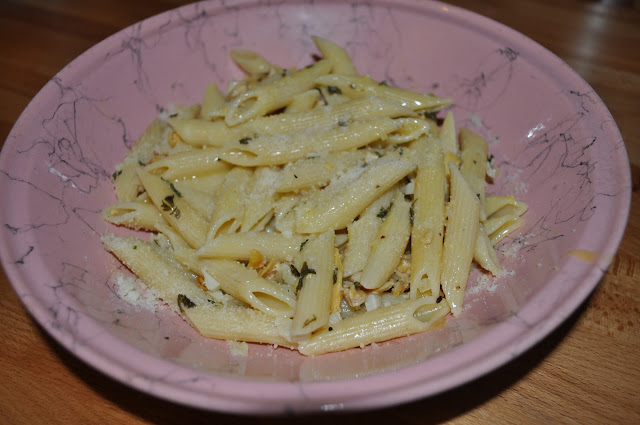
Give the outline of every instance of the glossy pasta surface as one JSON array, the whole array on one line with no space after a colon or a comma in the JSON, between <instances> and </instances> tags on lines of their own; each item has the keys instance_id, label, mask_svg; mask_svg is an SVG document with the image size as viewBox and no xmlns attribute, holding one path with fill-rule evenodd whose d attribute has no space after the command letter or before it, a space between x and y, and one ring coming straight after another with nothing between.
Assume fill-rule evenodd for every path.
<instances>
[{"instance_id":1,"label":"glossy pasta surface","mask_svg":"<svg viewBox=\"0 0 640 425\"><path fill-rule=\"evenodd\" d=\"M485 139L463 127L458 135L452 113L445 113L450 99L389 86L357 71L345 50L327 39L313 38L322 58L303 69L285 69L271 63L257 53L239 49L230 56L246 74L246 79L231 82L224 93L214 83L206 89L202 101L154 121L113 174L118 202L105 208L102 216L112 224L150 232L149 240L104 235L104 248L113 253L161 299L207 337L287 346L308 356L349 349L425 331L448 315L463 315L465 287L473 261L487 274L499 275L501 269L494 245L521 225L527 205L512 197L486 196L485 190L495 172Z\"/></svg>"}]
</instances>

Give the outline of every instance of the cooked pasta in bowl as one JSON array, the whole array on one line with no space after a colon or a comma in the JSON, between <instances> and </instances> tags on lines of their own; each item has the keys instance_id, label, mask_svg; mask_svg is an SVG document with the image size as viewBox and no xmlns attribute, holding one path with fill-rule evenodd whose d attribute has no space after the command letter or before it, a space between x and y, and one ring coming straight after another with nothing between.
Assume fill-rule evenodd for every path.
<instances>
[{"instance_id":1,"label":"cooked pasta in bowl","mask_svg":"<svg viewBox=\"0 0 640 425\"><path fill-rule=\"evenodd\" d=\"M627 157L610 114L587 84L550 52L516 32L472 13L430 2L352 4L283 2L276 6L243 0L231 7L214 0L167 12L119 32L80 56L46 85L20 118L3 149L0 164L4 197L13 201L0 214L10 232L2 237L2 262L24 304L51 335L85 361L126 384L176 402L220 411L272 413L367 409L429 396L479 377L525 351L561 323L591 293L614 254L623 231L629 204Z\"/></svg>"}]
</instances>

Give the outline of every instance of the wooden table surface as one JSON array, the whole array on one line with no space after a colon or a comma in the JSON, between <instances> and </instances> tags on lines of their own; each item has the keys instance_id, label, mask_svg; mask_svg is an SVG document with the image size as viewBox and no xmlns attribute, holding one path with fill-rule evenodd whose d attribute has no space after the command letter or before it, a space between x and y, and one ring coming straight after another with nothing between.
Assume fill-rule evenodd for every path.
<instances>
[{"instance_id":1,"label":"wooden table surface","mask_svg":"<svg viewBox=\"0 0 640 425\"><path fill-rule=\"evenodd\" d=\"M460 424L497 423L607 423L640 424L640 204L640 7L634 0L564 1L457 0L449 2L473 10L503 23L529 36L561 57L589 83L609 107L624 137L631 164L633 183L632 209L625 236L611 267L595 292L563 325L527 353L485 377L435 397L379 411L347 415L338 420L375 421L413 424L446 422ZM67 423L118 423L235 424L280 423L283 418L251 418L205 412L164 402L118 383L76 359L50 337L27 314L2 271L0 276L0 424ZM178 0L115 0L103 2L80 0L0 0L0 141L5 139L17 117L40 88L69 61L102 39L135 22L187 2ZM325 423L327 416L298 418L305 425Z\"/></svg>"}]
</instances>

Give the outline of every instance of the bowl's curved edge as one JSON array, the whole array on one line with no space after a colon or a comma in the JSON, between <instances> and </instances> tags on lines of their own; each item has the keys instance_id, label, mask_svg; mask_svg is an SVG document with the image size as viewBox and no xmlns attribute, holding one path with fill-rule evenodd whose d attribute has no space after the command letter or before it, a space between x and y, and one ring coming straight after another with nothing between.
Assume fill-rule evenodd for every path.
<instances>
[{"instance_id":1,"label":"bowl's curved edge","mask_svg":"<svg viewBox=\"0 0 640 425\"><path fill-rule=\"evenodd\" d=\"M367 393L365 401L359 398L345 398L346 402L332 402L332 397L327 398L331 383L312 382L265 384L270 387L277 385L280 392L280 405L274 403L274 398L262 398L268 391L257 390L253 401L239 400L232 394L227 395L224 389L218 391L218 399L213 399L209 394L194 398L193 389L162 381L151 373L147 376L139 375L117 360L92 349L90 344L77 344L78 340L63 329L51 327L51 318L44 307L38 304L37 298L29 296L22 291L22 275L6 253L13 252L7 238L0 238L3 254L1 260L6 273L30 314L62 345L90 365L125 384L166 399L201 408L240 413L282 413L330 410L358 410L371 407L374 402L378 408L417 399L450 389L494 370L520 354L541 340L564 321L589 295L597 285L612 259L601 255L589 269L586 280L593 284L581 286L581 292L576 294L569 303L562 304L555 315L536 324L535 337L524 340L506 355L490 355L483 361L454 375L449 375L446 385L435 382L419 382L409 386L397 386L391 390L387 388L376 395ZM623 237L625 225L628 219L631 200L630 184L631 180L627 154L623 147L616 155L621 173L621 180L627 183L628 188L619 199L618 217L620 221L608 240L608 252L615 252ZM449 10L465 19L472 19L500 26L502 30L519 36L533 43L550 55L560 60L551 52L528 38L501 24L466 10L446 5ZM263 384L222 377L214 377L223 388L228 383L238 384L237 392ZM120 32L107 38L78 57L74 62L87 59L90 55L119 37ZM413 7L437 9L445 5L437 3L426 3L418 5L415 1L401 0L396 3ZM28 119L28 112L40 94L53 84L51 80L32 100L16 123L14 129L23 121ZM368 381L385 378L383 374L377 377L363 377L355 387L366 388ZM407 377L414 376L417 366L404 368L401 374ZM300 397L300 402L288 404L285 399L290 396ZM144 21L148 23L174 11L168 11ZM310 402L307 397L317 397L324 400ZM189 5L179 8L185 12L195 5ZM14 137L12 129L6 142ZM0 155L0 165L5 161L4 155ZM351 391L355 388L347 385L347 390ZM505 330L498 327L494 332ZM240 3L250 4L254 2L246 1Z\"/></svg>"}]
</instances>

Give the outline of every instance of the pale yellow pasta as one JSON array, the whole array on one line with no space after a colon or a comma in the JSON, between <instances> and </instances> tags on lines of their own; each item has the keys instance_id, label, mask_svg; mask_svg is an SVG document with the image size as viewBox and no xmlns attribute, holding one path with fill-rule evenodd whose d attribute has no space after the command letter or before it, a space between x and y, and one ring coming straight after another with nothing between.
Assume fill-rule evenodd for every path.
<instances>
[{"instance_id":1,"label":"pale yellow pasta","mask_svg":"<svg viewBox=\"0 0 640 425\"><path fill-rule=\"evenodd\" d=\"M497 276L502 272L496 252L491 241L485 232L482 223L478 230L478 234L475 245L473 256L474 261L484 269L490 272L492 275Z\"/></svg>"},{"instance_id":2,"label":"pale yellow pasta","mask_svg":"<svg viewBox=\"0 0 640 425\"><path fill-rule=\"evenodd\" d=\"M462 311L464 294L475 247L479 225L480 215L480 203L477 196L468 185L461 173L456 167L450 164L451 178L451 199L447 207L447 222L444 243L441 285L447 301L454 316L460 315Z\"/></svg>"},{"instance_id":3,"label":"pale yellow pasta","mask_svg":"<svg viewBox=\"0 0 640 425\"><path fill-rule=\"evenodd\" d=\"M296 71L268 84L258 85L228 102L228 107L224 118L227 125L234 126L255 117L261 116L288 105L296 94L311 89L316 78L329 72L332 66L332 61L323 59L304 69Z\"/></svg>"},{"instance_id":4,"label":"pale yellow pasta","mask_svg":"<svg viewBox=\"0 0 640 425\"><path fill-rule=\"evenodd\" d=\"M522 201L517 200L514 196L487 196L485 202L485 211L488 218L503 208L509 206L514 209L509 210L509 213L515 215L520 216L525 213L528 208L528 205Z\"/></svg>"},{"instance_id":5,"label":"pale yellow pasta","mask_svg":"<svg viewBox=\"0 0 640 425\"><path fill-rule=\"evenodd\" d=\"M146 129L142 135L136 142L131 150L125 158L122 164L116 167L116 171L113 175L115 190L117 196L120 201L133 201L138 196L141 184L136 170L151 160L154 156L154 150L159 144L163 144L167 140L169 128L165 123L159 120L154 120Z\"/></svg>"},{"instance_id":6,"label":"pale yellow pasta","mask_svg":"<svg viewBox=\"0 0 640 425\"><path fill-rule=\"evenodd\" d=\"M251 180L247 185L244 213L240 231L248 231L252 230L267 216L274 211L275 203L275 187L279 174L279 170L265 167L262 167L255 170Z\"/></svg>"},{"instance_id":7,"label":"pale yellow pasta","mask_svg":"<svg viewBox=\"0 0 640 425\"><path fill-rule=\"evenodd\" d=\"M484 221L484 227L492 245L496 245L501 240L509 234L518 229L522 223L521 215L525 213L528 208L527 204L512 197L502 197L490 196L488 204L488 213L489 217Z\"/></svg>"},{"instance_id":8,"label":"pale yellow pasta","mask_svg":"<svg viewBox=\"0 0 640 425\"><path fill-rule=\"evenodd\" d=\"M205 89L201 104L170 108L148 127L113 175L118 201L103 209L103 218L113 224L153 232L150 240L109 235L102 238L104 246L145 283L152 294L178 312L205 337L288 346L307 356L344 350L410 335L444 324L446 314L461 316L469 272L503 276L499 254L494 245L521 226L527 204L511 196L485 196L485 186L495 178L485 139L465 128L457 133L453 112L447 111L443 121L434 115L452 103L450 99L395 87L358 73L345 49L322 37L312 38L323 58L304 68L282 68L267 61L257 52L235 49L230 55L247 77L229 82L224 95L214 82Z\"/></svg>"},{"instance_id":9,"label":"pale yellow pasta","mask_svg":"<svg viewBox=\"0 0 640 425\"><path fill-rule=\"evenodd\" d=\"M215 259L204 259L198 261L197 265L202 273L207 272L219 285L219 289L239 300L264 313L278 317L290 317L293 313L296 303L295 298L285 292L276 284L258 275L257 271L233 260Z\"/></svg>"},{"instance_id":10,"label":"pale yellow pasta","mask_svg":"<svg viewBox=\"0 0 640 425\"><path fill-rule=\"evenodd\" d=\"M439 136L442 146L444 153L452 153L455 155L457 155L459 151L458 141L455 124L455 119L452 112L448 111L446 114L439 132Z\"/></svg>"},{"instance_id":11,"label":"pale yellow pasta","mask_svg":"<svg viewBox=\"0 0 640 425\"><path fill-rule=\"evenodd\" d=\"M385 212L384 220L373 242L370 254L360 280L361 285L367 289L376 289L383 285L395 271L405 251L411 232L410 213L411 203L404 199L404 195L400 190L396 189L388 211Z\"/></svg>"},{"instance_id":12,"label":"pale yellow pasta","mask_svg":"<svg viewBox=\"0 0 640 425\"><path fill-rule=\"evenodd\" d=\"M337 74L350 75L358 75L355 67L352 62L351 58L345 49L331 41L321 37L313 36L312 39L320 52L321 52L322 56L331 60L333 64L332 72Z\"/></svg>"},{"instance_id":13,"label":"pale yellow pasta","mask_svg":"<svg viewBox=\"0 0 640 425\"><path fill-rule=\"evenodd\" d=\"M375 199L415 169L415 163L398 159L393 157L380 159L365 168L363 172L346 184L339 181L330 185L296 207L296 230L301 233L311 233L322 232L332 228L337 230L345 228L349 224ZM350 180L347 176L346 180Z\"/></svg>"},{"instance_id":14,"label":"pale yellow pasta","mask_svg":"<svg viewBox=\"0 0 640 425\"><path fill-rule=\"evenodd\" d=\"M347 124L356 119L363 120L381 117L397 118L416 116L412 110L396 103L372 96L367 96L360 99L350 100L345 103L333 106L322 106L309 110L258 117L244 123L231 127L221 120L217 121L210 121L199 119L191 119L173 118L169 119L169 123L172 127L186 143L196 146L208 146L221 147L241 140L248 142L257 135L266 136L300 133L314 129L321 129L340 124Z\"/></svg>"},{"instance_id":15,"label":"pale yellow pasta","mask_svg":"<svg viewBox=\"0 0 640 425\"><path fill-rule=\"evenodd\" d=\"M220 156L224 160L233 164L246 167L259 166L280 165L295 161L320 152L328 152L355 149L376 141L386 139L388 134L398 129L401 124L389 118L379 118L375 120L357 121L344 126L337 122L334 128L316 130L294 135L286 134L258 137L245 141L241 140L225 146Z\"/></svg>"},{"instance_id":16,"label":"pale yellow pasta","mask_svg":"<svg viewBox=\"0 0 640 425\"><path fill-rule=\"evenodd\" d=\"M309 187L326 185L333 178L347 169L360 164L364 164L367 157L372 154L365 150L353 150L355 151L326 152L315 155L310 155L304 158L288 164L280 172L276 186L277 192L296 192Z\"/></svg>"},{"instance_id":17,"label":"pale yellow pasta","mask_svg":"<svg viewBox=\"0 0 640 425\"><path fill-rule=\"evenodd\" d=\"M171 184L177 193L180 193L181 197L200 215L207 220L207 218L211 216L215 208L215 203L213 193L212 191L202 190L193 187L187 184L184 184L185 181L181 180Z\"/></svg>"},{"instance_id":18,"label":"pale yellow pasta","mask_svg":"<svg viewBox=\"0 0 640 425\"><path fill-rule=\"evenodd\" d=\"M224 182L226 177L226 173L216 173L195 178L183 178L173 184L180 188L203 192L210 194L215 194L217 190Z\"/></svg>"},{"instance_id":19,"label":"pale yellow pasta","mask_svg":"<svg viewBox=\"0 0 640 425\"><path fill-rule=\"evenodd\" d=\"M305 355L313 355L359 347L425 331L449 312L449 307L445 302L435 303L425 298L407 301L380 308L344 319L316 333L308 340L299 343L298 350Z\"/></svg>"},{"instance_id":20,"label":"pale yellow pasta","mask_svg":"<svg viewBox=\"0 0 640 425\"><path fill-rule=\"evenodd\" d=\"M471 189L476 195L480 202L480 218L483 222L486 218L485 209L485 196L488 147L486 141L481 136L463 127L460 131L460 154L461 160L460 171Z\"/></svg>"},{"instance_id":21,"label":"pale yellow pasta","mask_svg":"<svg viewBox=\"0 0 640 425\"><path fill-rule=\"evenodd\" d=\"M231 170L226 176L225 181L217 191L214 199L216 207L210 221L210 226L206 235L206 240L209 241L213 239L220 233L226 233L235 232L241 225L244 214L246 193L246 186L252 175L252 171L244 168L236 167Z\"/></svg>"},{"instance_id":22,"label":"pale yellow pasta","mask_svg":"<svg viewBox=\"0 0 640 425\"><path fill-rule=\"evenodd\" d=\"M146 230L153 231L157 229L157 225L164 222L164 220L156 208L151 203L131 201L129 202L117 202L109 206L102 211L102 217L107 221L113 224L126 226L138 230Z\"/></svg>"},{"instance_id":23,"label":"pale yellow pasta","mask_svg":"<svg viewBox=\"0 0 640 425\"><path fill-rule=\"evenodd\" d=\"M281 233L269 232L246 232L223 234L219 235L198 250L198 255L202 257L211 258L231 259L236 260L249 261L252 251L257 251L269 260L273 258L284 261L292 261L300 250L300 246L308 237L301 235L297 235L286 236Z\"/></svg>"},{"instance_id":24,"label":"pale yellow pasta","mask_svg":"<svg viewBox=\"0 0 640 425\"><path fill-rule=\"evenodd\" d=\"M140 170L138 174L143 186L164 219L194 248L199 248L204 244L209 226L206 220L173 189L168 181L163 181L162 178L158 177Z\"/></svg>"},{"instance_id":25,"label":"pale yellow pasta","mask_svg":"<svg viewBox=\"0 0 640 425\"><path fill-rule=\"evenodd\" d=\"M342 290L343 272L343 268L340 256L340 251L338 248L334 248L333 263L334 261L334 268L332 277L333 281L330 308L330 313L337 313L341 310L342 298ZM334 243L335 245L335 238Z\"/></svg>"},{"instance_id":26,"label":"pale yellow pasta","mask_svg":"<svg viewBox=\"0 0 640 425\"><path fill-rule=\"evenodd\" d=\"M375 238L382 224L382 217L389 208L394 194L394 190L388 190L369 205L357 220L348 225L348 241L343 256L343 274L347 277L364 270Z\"/></svg>"},{"instance_id":27,"label":"pale yellow pasta","mask_svg":"<svg viewBox=\"0 0 640 425\"><path fill-rule=\"evenodd\" d=\"M230 57L250 76L263 76L268 74L272 67L271 63L259 54L253 51L247 50L232 50L230 53Z\"/></svg>"},{"instance_id":28,"label":"pale yellow pasta","mask_svg":"<svg viewBox=\"0 0 640 425\"><path fill-rule=\"evenodd\" d=\"M327 87L328 86L338 87L345 96L356 99L371 95L379 97L396 102L415 111L421 111L439 109L449 105L452 100L430 95L422 94L394 87L388 86L387 84L374 81L369 76L351 76L335 74L329 74L316 78L316 84Z\"/></svg>"},{"instance_id":29,"label":"pale yellow pasta","mask_svg":"<svg viewBox=\"0 0 640 425\"><path fill-rule=\"evenodd\" d=\"M220 91L216 83L211 83L206 89L203 97L202 104L200 112L199 117L203 119L209 119L213 112L220 108L225 102L224 94Z\"/></svg>"},{"instance_id":30,"label":"pale yellow pasta","mask_svg":"<svg viewBox=\"0 0 640 425\"><path fill-rule=\"evenodd\" d=\"M146 172L163 177L164 179L171 180L186 178L190 178L217 173L226 172L231 168L219 158L220 154L220 150L216 149L196 149L182 152L165 157L152 162L143 168Z\"/></svg>"},{"instance_id":31,"label":"pale yellow pasta","mask_svg":"<svg viewBox=\"0 0 640 425\"><path fill-rule=\"evenodd\" d=\"M412 299L429 293L436 296L439 294L441 272L445 215L445 174L442 145L438 140L424 137L416 141L412 146L417 158L418 166L414 183L413 225L411 232L411 283L410 292Z\"/></svg>"},{"instance_id":32,"label":"pale yellow pasta","mask_svg":"<svg viewBox=\"0 0 640 425\"><path fill-rule=\"evenodd\" d=\"M211 338L271 344L286 347L294 348L298 345L290 341L282 336L276 324L276 318L249 307L217 304L212 304L208 302L195 302L187 303L184 299L181 305L181 310L188 320L203 336Z\"/></svg>"},{"instance_id":33,"label":"pale yellow pasta","mask_svg":"<svg viewBox=\"0 0 640 425\"><path fill-rule=\"evenodd\" d=\"M334 264L333 260L334 246L334 232L332 229L314 237L310 237L309 242L305 244L300 253L302 265L299 270L300 275L297 287L298 299L292 325L291 332L294 338L301 338L310 334L328 323L331 310L331 304L333 289L333 280Z\"/></svg>"},{"instance_id":34,"label":"pale yellow pasta","mask_svg":"<svg viewBox=\"0 0 640 425\"><path fill-rule=\"evenodd\" d=\"M178 296L182 294L194 301L206 300L207 296L202 289L198 287L192 274L185 268L180 266L175 262L171 262L162 257L154 247L153 243L142 241L133 237L120 237L113 235L106 235L102 237L102 242L106 250L112 253L133 272L165 303L177 310L178 305Z\"/></svg>"},{"instance_id":35,"label":"pale yellow pasta","mask_svg":"<svg viewBox=\"0 0 640 425\"><path fill-rule=\"evenodd\" d=\"M294 96L290 102L285 109L285 112L290 114L298 112L307 111L313 109L320 97L320 91L313 89L312 90L308 90Z\"/></svg>"},{"instance_id":36,"label":"pale yellow pasta","mask_svg":"<svg viewBox=\"0 0 640 425\"><path fill-rule=\"evenodd\" d=\"M415 140L421 137L421 136L429 134L430 130L430 126L426 120L418 118L400 118L395 121L399 124L399 128L391 133L386 141L389 144L404 144Z\"/></svg>"}]
</instances>

